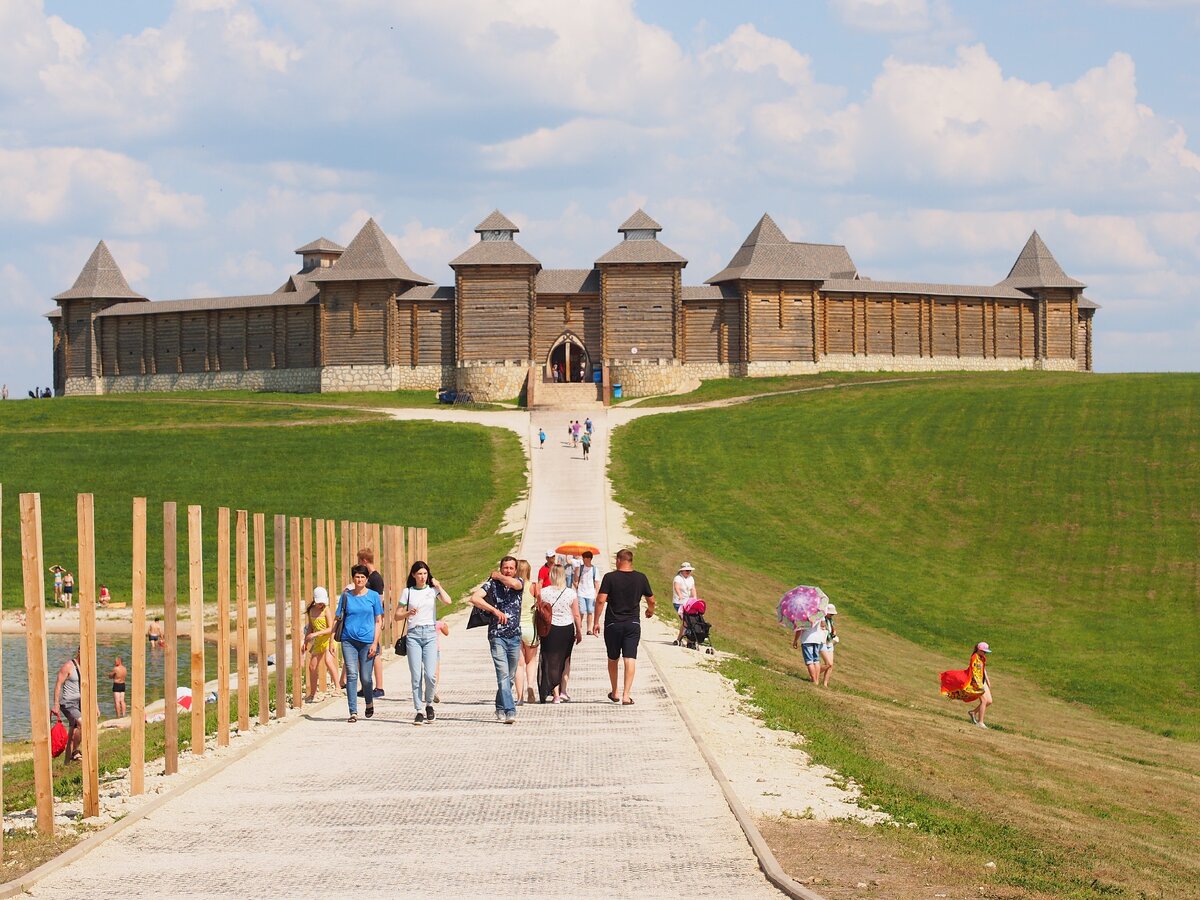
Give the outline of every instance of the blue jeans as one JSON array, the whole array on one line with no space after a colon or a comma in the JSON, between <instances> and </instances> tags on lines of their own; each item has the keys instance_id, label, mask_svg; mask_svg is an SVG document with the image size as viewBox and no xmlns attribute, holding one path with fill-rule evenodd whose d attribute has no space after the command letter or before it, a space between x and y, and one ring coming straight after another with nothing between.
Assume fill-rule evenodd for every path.
<instances>
[{"instance_id":1,"label":"blue jeans","mask_svg":"<svg viewBox=\"0 0 1200 900\"><path fill-rule=\"evenodd\" d=\"M435 688L435 677L438 655L436 625L410 626L407 635L407 659L411 678L413 703L416 711L421 712L424 706L432 705ZM425 689L422 695L422 681Z\"/></svg>"},{"instance_id":2,"label":"blue jeans","mask_svg":"<svg viewBox=\"0 0 1200 900\"><path fill-rule=\"evenodd\" d=\"M372 706L373 680L373 660L368 657L372 641L363 642L350 638L342 640L342 651L346 669L348 709L351 715L357 715L357 688L361 673L364 697L367 706Z\"/></svg>"},{"instance_id":3,"label":"blue jeans","mask_svg":"<svg viewBox=\"0 0 1200 900\"><path fill-rule=\"evenodd\" d=\"M520 648L520 635L514 635L509 637L495 636L490 639L491 653L495 669L498 686L495 701L496 709L515 716L516 710L512 690L513 680L519 660Z\"/></svg>"}]
</instances>

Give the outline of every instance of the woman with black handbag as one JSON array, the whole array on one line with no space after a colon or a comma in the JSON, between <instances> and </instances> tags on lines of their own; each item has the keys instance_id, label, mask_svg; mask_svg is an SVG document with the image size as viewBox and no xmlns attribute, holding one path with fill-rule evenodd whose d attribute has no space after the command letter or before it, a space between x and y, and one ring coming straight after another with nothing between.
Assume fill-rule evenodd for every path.
<instances>
[{"instance_id":1,"label":"woman with black handbag","mask_svg":"<svg viewBox=\"0 0 1200 900\"><path fill-rule=\"evenodd\" d=\"M351 568L353 585L345 590L339 600L334 636L341 642L346 673L349 715L348 722L357 722L357 685L361 674L366 718L373 717L373 658L379 654L383 614L382 602L379 594L367 587L369 572L366 566L356 565Z\"/></svg>"},{"instance_id":2,"label":"woman with black handbag","mask_svg":"<svg viewBox=\"0 0 1200 900\"><path fill-rule=\"evenodd\" d=\"M556 563L551 568L550 576L551 584L540 591L539 599L542 604L550 604L552 611L549 631L541 638L541 655L538 672L538 688L541 702L559 703L571 700L566 690L570 656L574 645L581 642L583 633L577 593L566 585L566 574L564 565Z\"/></svg>"},{"instance_id":3,"label":"woman with black handbag","mask_svg":"<svg viewBox=\"0 0 1200 900\"><path fill-rule=\"evenodd\" d=\"M451 603L451 597L431 574L425 561L417 561L412 566L395 615L397 620L404 620L407 626L407 634L403 638L405 645L397 650L407 656L411 679L413 703L416 711L413 725L421 725L435 720L433 701L436 688L436 675L438 658L436 602L439 598L445 603Z\"/></svg>"}]
</instances>

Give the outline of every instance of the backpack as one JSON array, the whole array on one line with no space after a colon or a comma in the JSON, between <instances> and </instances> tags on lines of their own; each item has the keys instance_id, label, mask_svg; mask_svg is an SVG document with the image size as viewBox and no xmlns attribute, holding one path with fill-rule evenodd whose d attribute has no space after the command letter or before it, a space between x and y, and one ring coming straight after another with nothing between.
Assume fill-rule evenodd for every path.
<instances>
[{"instance_id":1,"label":"backpack","mask_svg":"<svg viewBox=\"0 0 1200 900\"><path fill-rule=\"evenodd\" d=\"M536 632L539 638L544 638L550 633L552 623L554 604L541 600L540 596L534 599L534 623ZM566 589L559 594L560 599Z\"/></svg>"}]
</instances>

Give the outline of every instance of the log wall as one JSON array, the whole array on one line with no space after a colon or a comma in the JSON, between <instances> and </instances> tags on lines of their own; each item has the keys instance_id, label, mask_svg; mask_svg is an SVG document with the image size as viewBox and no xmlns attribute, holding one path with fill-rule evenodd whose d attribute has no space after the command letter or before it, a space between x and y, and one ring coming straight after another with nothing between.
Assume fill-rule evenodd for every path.
<instances>
[{"instance_id":1,"label":"log wall","mask_svg":"<svg viewBox=\"0 0 1200 900\"><path fill-rule=\"evenodd\" d=\"M322 364L327 365L380 365L386 363L389 352L389 306L394 306L399 283L384 281L335 282L322 285Z\"/></svg>"},{"instance_id":2,"label":"log wall","mask_svg":"<svg viewBox=\"0 0 1200 900\"><path fill-rule=\"evenodd\" d=\"M456 312L460 343L459 361L525 360L529 358L531 337L530 302L534 295L535 266L463 266L457 272Z\"/></svg>"},{"instance_id":3,"label":"log wall","mask_svg":"<svg viewBox=\"0 0 1200 900\"><path fill-rule=\"evenodd\" d=\"M811 283L781 283L755 282L748 285L747 295L750 341L750 358L757 360L784 360L813 357L813 327L814 303Z\"/></svg>"},{"instance_id":4,"label":"log wall","mask_svg":"<svg viewBox=\"0 0 1200 900\"><path fill-rule=\"evenodd\" d=\"M642 264L638 265L606 265L601 267L604 314L604 352L609 360L675 358L674 318L679 265ZM636 346L638 353L631 353Z\"/></svg>"},{"instance_id":5,"label":"log wall","mask_svg":"<svg viewBox=\"0 0 1200 900\"><path fill-rule=\"evenodd\" d=\"M713 299L687 302L682 304L683 329L683 361L690 364L728 364L742 360L740 303L735 299Z\"/></svg>"},{"instance_id":6,"label":"log wall","mask_svg":"<svg viewBox=\"0 0 1200 900\"><path fill-rule=\"evenodd\" d=\"M598 294L539 294L537 298L535 326L535 360L539 363L545 362L555 341L566 331L570 331L582 341L589 356L593 361L600 361L602 351L602 320L600 298Z\"/></svg>"}]
</instances>

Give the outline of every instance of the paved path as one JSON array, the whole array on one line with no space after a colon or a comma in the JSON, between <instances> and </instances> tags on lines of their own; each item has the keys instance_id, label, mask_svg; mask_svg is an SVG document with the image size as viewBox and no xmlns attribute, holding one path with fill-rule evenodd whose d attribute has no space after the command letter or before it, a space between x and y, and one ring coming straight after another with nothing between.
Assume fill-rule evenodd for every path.
<instances>
[{"instance_id":1,"label":"paved path","mask_svg":"<svg viewBox=\"0 0 1200 900\"><path fill-rule=\"evenodd\" d=\"M377 702L375 718L348 725L343 699L306 712L306 719L195 788L182 794L76 863L40 882L33 894L46 897L217 896L390 896L403 895L672 896L775 897L710 772L650 664L639 668L632 708L610 703L602 640L587 637L574 658L570 704L521 706L515 726L496 723L491 706L495 683L484 634L465 631L460 613L443 645L441 700L436 723L414 728L403 660L391 666L386 679L392 695ZM533 437L531 497L522 553L537 566L545 549L566 538L596 542L608 559L610 529L602 455L587 461L564 444L567 416L561 413L503 414L503 425ZM604 412L597 419L597 445L608 444ZM539 424L550 434L545 450L535 447Z\"/></svg>"}]
</instances>

